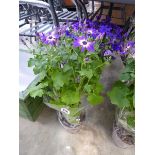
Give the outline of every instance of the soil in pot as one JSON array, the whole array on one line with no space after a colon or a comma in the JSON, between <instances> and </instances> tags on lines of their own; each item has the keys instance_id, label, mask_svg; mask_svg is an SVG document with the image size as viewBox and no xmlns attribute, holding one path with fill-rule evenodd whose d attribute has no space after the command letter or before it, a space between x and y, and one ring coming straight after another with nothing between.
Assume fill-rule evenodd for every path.
<instances>
[{"instance_id":1,"label":"soil in pot","mask_svg":"<svg viewBox=\"0 0 155 155\"><path fill-rule=\"evenodd\" d=\"M126 148L133 147L135 142L135 138L131 133L127 132L124 128L120 127L115 123L117 122L114 122L113 126L113 130L112 137L114 141L114 142L118 147L122 148Z\"/></svg>"},{"instance_id":2,"label":"soil in pot","mask_svg":"<svg viewBox=\"0 0 155 155\"><path fill-rule=\"evenodd\" d=\"M58 119L60 123L68 132L73 133L79 132L82 126L82 123L85 119L85 113L83 112L81 112L80 117L81 118L76 118L81 120L77 121L79 123L70 123L62 112L58 111L57 114L58 115Z\"/></svg>"}]
</instances>

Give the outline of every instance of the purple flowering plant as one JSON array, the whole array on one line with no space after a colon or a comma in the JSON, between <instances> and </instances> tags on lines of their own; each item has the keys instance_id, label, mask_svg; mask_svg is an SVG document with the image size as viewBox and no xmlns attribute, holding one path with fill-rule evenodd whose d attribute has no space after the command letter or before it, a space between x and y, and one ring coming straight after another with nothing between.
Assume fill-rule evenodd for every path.
<instances>
[{"instance_id":1,"label":"purple flowering plant","mask_svg":"<svg viewBox=\"0 0 155 155\"><path fill-rule=\"evenodd\" d=\"M41 33L37 34L40 40L36 48L33 52L34 57L29 59L28 66L30 67L34 66L33 70L35 74L39 74L41 80L38 85L30 89L30 95L33 97L40 96L38 97L46 96L50 96L50 105L55 105L59 107L65 107L69 109L78 109L81 105L81 97L86 95L88 103L95 105L103 102L104 99L102 95L103 89L103 84L101 84L100 79L101 74L105 66L111 62L116 55L121 55L122 49L122 35L121 37L122 29L120 27L105 21L99 23L87 20L82 23L78 22L75 23L63 25L55 29L51 32L47 34Z\"/></svg>"},{"instance_id":2,"label":"purple flowering plant","mask_svg":"<svg viewBox=\"0 0 155 155\"><path fill-rule=\"evenodd\" d=\"M128 130L133 132L134 134L135 128L134 130L135 124L135 59L133 58L128 58L126 61L124 68L121 73L118 81L115 82L112 88L107 94L108 95L110 99L112 104L116 105L116 106L118 110L118 115L117 122L119 119L122 124L123 122L123 127Z\"/></svg>"},{"instance_id":3,"label":"purple flowering plant","mask_svg":"<svg viewBox=\"0 0 155 155\"><path fill-rule=\"evenodd\" d=\"M119 80L115 82L112 88L107 94L108 95L110 99L112 104L116 105L118 110L118 114L117 121L130 133L132 133L132 137L135 133L135 55L134 57L135 51L135 30L134 32L135 27L134 22L134 18L131 22L131 24L128 30L125 34L124 41L122 44L122 49L124 49L120 52L123 61L124 67L121 73L120 74Z\"/></svg>"}]
</instances>

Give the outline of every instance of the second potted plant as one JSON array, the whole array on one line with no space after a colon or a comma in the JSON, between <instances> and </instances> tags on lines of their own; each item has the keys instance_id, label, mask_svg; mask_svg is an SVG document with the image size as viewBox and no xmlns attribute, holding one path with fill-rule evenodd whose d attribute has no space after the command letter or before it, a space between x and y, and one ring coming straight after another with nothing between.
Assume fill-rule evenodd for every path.
<instances>
[{"instance_id":1,"label":"second potted plant","mask_svg":"<svg viewBox=\"0 0 155 155\"><path fill-rule=\"evenodd\" d=\"M112 136L114 141L116 145L122 148L125 148L130 147L134 145L135 133L135 103L134 99L135 77L135 62L134 58L128 58L126 62L125 67L120 77L120 80L115 83L112 88L111 91L108 92L108 95L111 101L111 103L117 106L117 108L115 116L115 121L113 125L113 132Z\"/></svg>"}]
</instances>

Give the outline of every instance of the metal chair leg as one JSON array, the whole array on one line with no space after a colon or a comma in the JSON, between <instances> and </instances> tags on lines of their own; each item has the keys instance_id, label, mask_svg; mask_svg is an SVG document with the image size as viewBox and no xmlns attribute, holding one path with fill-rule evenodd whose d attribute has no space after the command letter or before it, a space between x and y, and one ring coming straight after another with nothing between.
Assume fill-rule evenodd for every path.
<instances>
[{"instance_id":1,"label":"metal chair leg","mask_svg":"<svg viewBox=\"0 0 155 155\"><path fill-rule=\"evenodd\" d=\"M82 9L84 14L85 18L88 19L88 15L85 5L81 0L77 0L77 2L79 5L79 7L80 5Z\"/></svg>"},{"instance_id":2,"label":"metal chair leg","mask_svg":"<svg viewBox=\"0 0 155 155\"><path fill-rule=\"evenodd\" d=\"M48 0L48 2L50 5L51 13L52 11L54 25L57 27L59 27L59 23L58 18L55 11L53 0Z\"/></svg>"},{"instance_id":3,"label":"metal chair leg","mask_svg":"<svg viewBox=\"0 0 155 155\"><path fill-rule=\"evenodd\" d=\"M81 8L77 2L77 0L73 0L73 4L74 3L76 7L76 11L78 16L78 18L81 22L82 16L82 12Z\"/></svg>"},{"instance_id":4,"label":"metal chair leg","mask_svg":"<svg viewBox=\"0 0 155 155\"><path fill-rule=\"evenodd\" d=\"M110 7L109 10L108 15L111 19L113 7L114 3L110 3Z\"/></svg>"},{"instance_id":5,"label":"metal chair leg","mask_svg":"<svg viewBox=\"0 0 155 155\"><path fill-rule=\"evenodd\" d=\"M92 11L94 14L94 0L92 0Z\"/></svg>"}]
</instances>

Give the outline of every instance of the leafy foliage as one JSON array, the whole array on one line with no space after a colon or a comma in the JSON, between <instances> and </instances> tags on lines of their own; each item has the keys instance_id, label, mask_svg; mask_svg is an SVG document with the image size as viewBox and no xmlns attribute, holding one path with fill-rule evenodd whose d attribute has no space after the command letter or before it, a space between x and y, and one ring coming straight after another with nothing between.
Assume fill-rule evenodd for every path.
<instances>
[{"instance_id":1,"label":"leafy foliage","mask_svg":"<svg viewBox=\"0 0 155 155\"><path fill-rule=\"evenodd\" d=\"M129 126L134 127L135 127L135 117L133 115L132 117L130 116L128 117L127 118L127 122Z\"/></svg>"},{"instance_id":2,"label":"leafy foliage","mask_svg":"<svg viewBox=\"0 0 155 155\"><path fill-rule=\"evenodd\" d=\"M96 94L89 94L88 99L89 103L93 105L96 105L102 103L104 98L102 98L104 97Z\"/></svg>"},{"instance_id":3,"label":"leafy foliage","mask_svg":"<svg viewBox=\"0 0 155 155\"><path fill-rule=\"evenodd\" d=\"M130 58L128 59L127 59L124 70L123 71L120 76L120 80L123 81L134 81L135 77L135 63L134 59Z\"/></svg>"},{"instance_id":4,"label":"leafy foliage","mask_svg":"<svg viewBox=\"0 0 155 155\"><path fill-rule=\"evenodd\" d=\"M62 102L69 104L69 105L74 104L78 104L80 101L80 97L79 92L74 92L70 90L66 91L63 93L61 98Z\"/></svg>"},{"instance_id":5,"label":"leafy foliage","mask_svg":"<svg viewBox=\"0 0 155 155\"><path fill-rule=\"evenodd\" d=\"M83 70L79 71L80 75L83 76L88 77L86 78L91 79L93 75L93 71L91 69L87 70L88 69L81 69Z\"/></svg>"},{"instance_id":6,"label":"leafy foliage","mask_svg":"<svg viewBox=\"0 0 155 155\"><path fill-rule=\"evenodd\" d=\"M104 98L101 94L104 88L100 81L100 76L105 66L112 61L112 55L104 55L105 50L111 50L111 53L118 51L110 45L118 38L118 42L122 41L120 33L122 32L121 28L115 25L106 22L98 24L88 21L83 24L79 23L75 23L72 25L64 25L57 29L47 35L42 33L38 34L41 39L33 52L34 57L29 59L28 64L29 67L33 67L34 74L40 75L40 83L36 86L29 89L31 97L42 96L47 96L50 98L50 102L53 107L64 107L68 107L78 109L80 105L80 100L83 95L86 95L89 103L93 105L103 103ZM113 96L113 100L116 101L116 100ZM115 90L112 94L116 93ZM102 24L108 24L105 26ZM88 33L89 30L92 33ZM120 95L120 99L122 96L125 97ZM120 103L121 105L124 103ZM104 32L107 31L107 33Z\"/></svg>"},{"instance_id":7,"label":"leafy foliage","mask_svg":"<svg viewBox=\"0 0 155 155\"><path fill-rule=\"evenodd\" d=\"M128 58L126 61L124 70L122 72L120 76L120 80L115 83L114 84L111 90L107 93L110 99L112 104L116 105L119 109L125 109L126 111L133 112L135 111L135 101L134 97L135 91L134 92L135 84L135 59L132 58ZM135 117L133 116L126 116L126 118L128 125L133 126L134 126L135 121Z\"/></svg>"},{"instance_id":8,"label":"leafy foliage","mask_svg":"<svg viewBox=\"0 0 155 155\"><path fill-rule=\"evenodd\" d=\"M123 108L125 105L125 107L129 107L130 101L128 98L128 95L130 95L130 91L126 85L123 85L125 84L121 82L117 82L113 87L113 88L109 93L108 91L108 95L110 98L112 103L116 105L120 108Z\"/></svg>"},{"instance_id":9,"label":"leafy foliage","mask_svg":"<svg viewBox=\"0 0 155 155\"><path fill-rule=\"evenodd\" d=\"M30 87L29 90L30 95L35 98L37 96L42 97L42 96L44 93L44 87L45 89L48 85L48 84L46 81L45 83L41 83L36 86Z\"/></svg>"}]
</instances>

